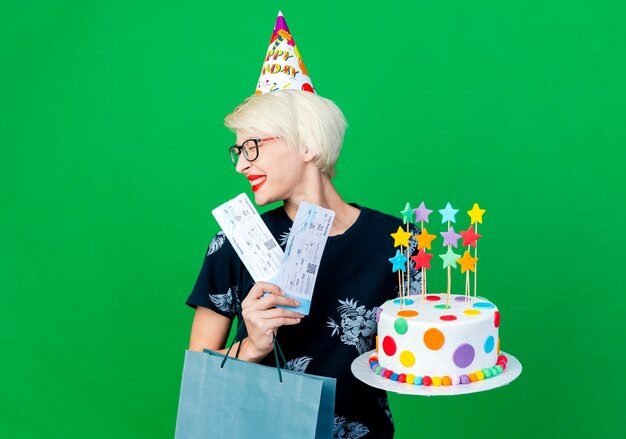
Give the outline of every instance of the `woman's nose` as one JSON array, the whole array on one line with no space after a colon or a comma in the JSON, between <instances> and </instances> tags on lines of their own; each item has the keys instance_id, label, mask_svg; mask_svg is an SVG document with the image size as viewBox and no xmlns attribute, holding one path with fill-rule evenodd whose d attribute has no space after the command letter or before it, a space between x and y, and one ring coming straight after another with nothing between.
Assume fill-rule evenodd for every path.
<instances>
[{"instance_id":1,"label":"woman's nose","mask_svg":"<svg viewBox=\"0 0 626 439\"><path fill-rule=\"evenodd\" d=\"M243 154L242 153L239 157L236 167L236 171L240 173L242 173L247 169L250 167L250 162L245 158Z\"/></svg>"}]
</instances>

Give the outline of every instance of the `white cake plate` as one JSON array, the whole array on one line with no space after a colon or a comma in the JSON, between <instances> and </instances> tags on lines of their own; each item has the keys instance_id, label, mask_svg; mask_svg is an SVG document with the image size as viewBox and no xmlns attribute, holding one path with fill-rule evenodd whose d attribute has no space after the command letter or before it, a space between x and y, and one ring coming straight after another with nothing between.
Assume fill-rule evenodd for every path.
<instances>
[{"instance_id":1,"label":"white cake plate","mask_svg":"<svg viewBox=\"0 0 626 439\"><path fill-rule=\"evenodd\" d=\"M506 369L500 374L495 377L463 385L463 384L452 386L430 386L416 385L401 383L387 379L376 374L370 369L368 360L374 351L372 350L357 357L351 364L351 370L354 376L361 381L373 387L401 394L405 394L427 396L445 396L475 393L494 389L508 384L517 378L522 373L522 366L519 360L510 354L503 352L500 354L506 356L508 360Z\"/></svg>"}]
</instances>

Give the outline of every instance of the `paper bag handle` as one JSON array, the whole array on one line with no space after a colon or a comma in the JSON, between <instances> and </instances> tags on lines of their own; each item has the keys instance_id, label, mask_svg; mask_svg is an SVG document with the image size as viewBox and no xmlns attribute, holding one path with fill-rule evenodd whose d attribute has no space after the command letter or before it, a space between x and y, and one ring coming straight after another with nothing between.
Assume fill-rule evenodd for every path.
<instances>
[{"instance_id":1,"label":"paper bag handle","mask_svg":"<svg viewBox=\"0 0 626 439\"><path fill-rule=\"evenodd\" d=\"M240 323L232 343L228 349L219 368L223 368L228 358L232 348L237 341L239 341L239 345L235 354L235 358L238 358L240 352L241 344L241 340L245 326L245 322L243 321ZM276 334L273 334L273 349L275 357L277 370L280 383L283 383L281 368L279 360L279 353L283 363L283 368L287 369L287 362L281 349L276 338Z\"/></svg>"}]
</instances>

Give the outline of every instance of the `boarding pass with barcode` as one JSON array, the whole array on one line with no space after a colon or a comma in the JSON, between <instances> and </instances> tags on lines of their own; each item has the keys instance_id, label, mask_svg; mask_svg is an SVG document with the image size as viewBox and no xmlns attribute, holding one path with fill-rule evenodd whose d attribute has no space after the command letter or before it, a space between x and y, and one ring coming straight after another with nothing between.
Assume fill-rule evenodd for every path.
<instances>
[{"instance_id":1,"label":"boarding pass with barcode","mask_svg":"<svg viewBox=\"0 0 626 439\"><path fill-rule=\"evenodd\" d=\"M216 208L212 212L218 223L255 282L264 281L274 281L279 272L284 253L254 207L246 194L243 193Z\"/></svg>"},{"instance_id":2,"label":"boarding pass with barcode","mask_svg":"<svg viewBox=\"0 0 626 439\"><path fill-rule=\"evenodd\" d=\"M287 297L292 297L299 301L300 305L295 311L308 315L310 308L314 288L322 256L335 215L334 211L304 201L301 202L288 238L283 261L276 282L285 293Z\"/></svg>"},{"instance_id":3,"label":"boarding pass with barcode","mask_svg":"<svg viewBox=\"0 0 626 439\"><path fill-rule=\"evenodd\" d=\"M287 297L296 298L300 303L299 308L286 308L308 315L310 308L313 292L323 252L335 215L334 211L305 202L301 202L288 238L285 252L284 253L244 192L235 198L214 209L213 214L228 239L255 281L265 281L277 284L285 293Z\"/></svg>"}]
</instances>

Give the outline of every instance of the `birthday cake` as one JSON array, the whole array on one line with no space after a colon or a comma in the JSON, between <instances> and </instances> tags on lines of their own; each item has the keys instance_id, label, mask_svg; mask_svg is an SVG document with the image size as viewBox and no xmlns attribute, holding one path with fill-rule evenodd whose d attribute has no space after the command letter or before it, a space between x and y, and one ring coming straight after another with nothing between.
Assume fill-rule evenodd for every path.
<instances>
[{"instance_id":1,"label":"birthday cake","mask_svg":"<svg viewBox=\"0 0 626 439\"><path fill-rule=\"evenodd\" d=\"M500 314L493 302L480 298L467 300L466 295L451 295L451 303L446 306L446 294L427 294L424 300L418 295L387 301L377 311L378 328L377 343L377 353L370 356L370 366L375 373L395 381L426 385L450 385L465 384L497 376L506 368L506 357L499 354L499 334Z\"/></svg>"},{"instance_id":2,"label":"birthday cake","mask_svg":"<svg viewBox=\"0 0 626 439\"><path fill-rule=\"evenodd\" d=\"M448 293L434 294L427 293L426 270L430 268L430 260L433 255L427 253L437 235L430 235L424 225L431 211L422 203L418 209L411 210L409 203L402 213L406 224L421 222L421 234L413 237L417 242L418 255L410 257L410 234L400 229L391 235L398 250L395 257L390 259L399 276L400 297L386 302L379 307L376 314L377 323L376 352L370 356L369 363L372 371L384 378L413 385L444 386L468 384L497 376L506 369L507 357L500 354L499 328L500 324L500 312L494 303L476 295L476 280L474 276L474 295L470 290L470 271L476 275L477 250L476 241L481 237L476 231L478 222L482 223L482 215L485 211L476 204L469 212L472 226L458 235L451 226L459 209L453 209L450 203L440 211L443 217L442 223L448 222L447 232L441 232L447 252L439 255L443 261L443 268L448 270ZM461 266L461 274L466 273L464 295L450 294L452 269L457 269L457 261ZM420 293L410 292L410 269L422 270ZM460 237L468 248L463 256L453 252L452 247L457 247ZM470 252L472 246L474 250L474 257Z\"/></svg>"}]
</instances>

